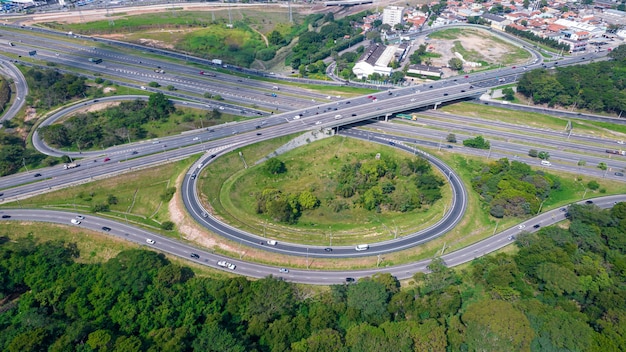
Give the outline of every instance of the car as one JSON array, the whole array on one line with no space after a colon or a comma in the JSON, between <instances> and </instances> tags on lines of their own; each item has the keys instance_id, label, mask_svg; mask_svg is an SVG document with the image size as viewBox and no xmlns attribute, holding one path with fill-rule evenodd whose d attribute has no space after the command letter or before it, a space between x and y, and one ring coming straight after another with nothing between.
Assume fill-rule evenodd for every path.
<instances>
[{"instance_id":1,"label":"car","mask_svg":"<svg viewBox=\"0 0 626 352\"><path fill-rule=\"evenodd\" d=\"M461 90L462 93L467 92L465 90Z\"/></svg>"},{"instance_id":2,"label":"car","mask_svg":"<svg viewBox=\"0 0 626 352\"><path fill-rule=\"evenodd\" d=\"M350 115L352 116L353 117L357 116L358 115L354 113Z\"/></svg>"},{"instance_id":3,"label":"car","mask_svg":"<svg viewBox=\"0 0 626 352\"><path fill-rule=\"evenodd\" d=\"M107 157L107 158L104 159L103 162L107 162L111 160L111 159Z\"/></svg>"},{"instance_id":4,"label":"car","mask_svg":"<svg viewBox=\"0 0 626 352\"><path fill-rule=\"evenodd\" d=\"M195 253L191 253L190 256L190 257L195 259L199 259L200 257L199 255Z\"/></svg>"},{"instance_id":5,"label":"car","mask_svg":"<svg viewBox=\"0 0 626 352\"><path fill-rule=\"evenodd\" d=\"M346 104L350 104L352 102L348 101L347 100Z\"/></svg>"},{"instance_id":6,"label":"car","mask_svg":"<svg viewBox=\"0 0 626 352\"><path fill-rule=\"evenodd\" d=\"M589 204L593 204L593 201L592 200L588 200L584 203Z\"/></svg>"},{"instance_id":7,"label":"car","mask_svg":"<svg viewBox=\"0 0 626 352\"><path fill-rule=\"evenodd\" d=\"M40 177L43 175L41 173L37 173L33 176L36 177Z\"/></svg>"},{"instance_id":8,"label":"car","mask_svg":"<svg viewBox=\"0 0 626 352\"><path fill-rule=\"evenodd\" d=\"M450 145L445 146L449 149L453 149L453 147L454 146Z\"/></svg>"},{"instance_id":9,"label":"car","mask_svg":"<svg viewBox=\"0 0 626 352\"><path fill-rule=\"evenodd\" d=\"M76 219L71 219L71 223L75 225L77 225L81 224L81 221L80 221Z\"/></svg>"},{"instance_id":10,"label":"car","mask_svg":"<svg viewBox=\"0 0 626 352\"><path fill-rule=\"evenodd\" d=\"M332 252L332 248L328 247L323 250L327 252Z\"/></svg>"},{"instance_id":11,"label":"car","mask_svg":"<svg viewBox=\"0 0 626 352\"><path fill-rule=\"evenodd\" d=\"M161 142L157 140L156 140L151 143L153 144L158 144Z\"/></svg>"},{"instance_id":12,"label":"car","mask_svg":"<svg viewBox=\"0 0 626 352\"><path fill-rule=\"evenodd\" d=\"M516 228L520 229L520 230L525 228L525 225L523 224L521 224Z\"/></svg>"},{"instance_id":13,"label":"car","mask_svg":"<svg viewBox=\"0 0 626 352\"><path fill-rule=\"evenodd\" d=\"M84 220L85 218L85 217L81 215L77 215L75 218L79 220Z\"/></svg>"},{"instance_id":14,"label":"car","mask_svg":"<svg viewBox=\"0 0 626 352\"><path fill-rule=\"evenodd\" d=\"M0 197L4 195L4 193L0 193Z\"/></svg>"},{"instance_id":15,"label":"car","mask_svg":"<svg viewBox=\"0 0 626 352\"><path fill-rule=\"evenodd\" d=\"M138 151L134 151L130 154L135 155L139 154L138 153Z\"/></svg>"},{"instance_id":16,"label":"car","mask_svg":"<svg viewBox=\"0 0 626 352\"><path fill-rule=\"evenodd\" d=\"M146 239L146 242L149 244L154 245L155 243L155 241L151 239Z\"/></svg>"},{"instance_id":17,"label":"car","mask_svg":"<svg viewBox=\"0 0 626 352\"><path fill-rule=\"evenodd\" d=\"M465 75L464 78L466 78L466 79L470 77L467 75Z\"/></svg>"},{"instance_id":18,"label":"car","mask_svg":"<svg viewBox=\"0 0 626 352\"><path fill-rule=\"evenodd\" d=\"M622 140L618 141L617 140L617 144L623 145L626 143Z\"/></svg>"},{"instance_id":19,"label":"car","mask_svg":"<svg viewBox=\"0 0 626 352\"><path fill-rule=\"evenodd\" d=\"M6 219L11 218L11 216L9 215L5 215L7 214L1 216L3 217L1 218Z\"/></svg>"},{"instance_id":20,"label":"car","mask_svg":"<svg viewBox=\"0 0 626 352\"><path fill-rule=\"evenodd\" d=\"M430 85L429 88L432 89L433 87L433 85Z\"/></svg>"},{"instance_id":21,"label":"car","mask_svg":"<svg viewBox=\"0 0 626 352\"><path fill-rule=\"evenodd\" d=\"M321 121L317 121L315 124L315 125L319 125L323 123Z\"/></svg>"},{"instance_id":22,"label":"car","mask_svg":"<svg viewBox=\"0 0 626 352\"><path fill-rule=\"evenodd\" d=\"M143 90L144 90L148 89L144 86L139 87Z\"/></svg>"},{"instance_id":23,"label":"car","mask_svg":"<svg viewBox=\"0 0 626 352\"><path fill-rule=\"evenodd\" d=\"M199 140L199 137L195 137L191 140L195 141Z\"/></svg>"},{"instance_id":24,"label":"car","mask_svg":"<svg viewBox=\"0 0 626 352\"><path fill-rule=\"evenodd\" d=\"M259 241L259 245L265 245L265 241Z\"/></svg>"},{"instance_id":25,"label":"car","mask_svg":"<svg viewBox=\"0 0 626 352\"><path fill-rule=\"evenodd\" d=\"M536 224L532 227L536 229L540 228L540 224Z\"/></svg>"},{"instance_id":26,"label":"car","mask_svg":"<svg viewBox=\"0 0 626 352\"><path fill-rule=\"evenodd\" d=\"M191 177L191 179L196 179L197 175L196 174L192 174Z\"/></svg>"},{"instance_id":27,"label":"car","mask_svg":"<svg viewBox=\"0 0 626 352\"><path fill-rule=\"evenodd\" d=\"M277 241L273 240L269 240L268 239L267 244L274 246L278 245L277 244Z\"/></svg>"},{"instance_id":28,"label":"car","mask_svg":"<svg viewBox=\"0 0 626 352\"><path fill-rule=\"evenodd\" d=\"M207 218L208 218L208 214L205 212L203 212L202 217Z\"/></svg>"},{"instance_id":29,"label":"car","mask_svg":"<svg viewBox=\"0 0 626 352\"><path fill-rule=\"evenodd\" d=\"M568 210L565 208L560 208L561 213L562 212L566 212Z\"/></svg>"},{"instance_id":30,"label":"car","mask_svg":"<svg viewBox=\"0 0 626 352\"><path fill-rule=\"evenodd\" d=\"M209 133L210 132L215 132L215 130L213 129L207 129Z\"/></svg>"},{"instance_id":31,"label":"car","mask_svg":"<svg viewBox=\"0 0 626 352\"><path fill-rule=\"evenodd\" d=\"M225 108L223 106L219 106L219 110L224 110Z\"/></svg>"},{"instance_id":32,"label":"car","mask_svg":"<svg viewBox=\"0 0 626 352\"><path fill-rule=\"evenodd\" d=\"M286 268L280 268L279 271L281 273L289 273L289 270Z\"/></svg>"},{"instance_id":33,"label":"car","mask_svg":"<svg viewBox=\"0 0 626 352\"><path fill-rule=\"evenodd\" d=\"M295 115L293 119L296 120L300 119L302 117L299 115Z\"/></svg>"},{"instance_id":34,"label":"car","mask_svg":"<svg viewBox=\"0 0 626 352\"><path fill-rule=\"evenodd\" d=\"M395 143L393 142L388 142L390 146L395 146Z\"/></svg>"},{"instance_id":35,"label":"car","mask_svg":"<svg viewBox=\"0 0 626 352\"><path fill-rule=\"evenodd\" d=\"M111 228L104 226L102 228L103 231L110 232L111 230Z\"/></svg>"},{"instance_id":36,"label":"car","mask_svg":"<svg viewBox=\"0 0 626 352\"><path fill-rule=\"evenodd\" d=\"M367 97L368 99L372 99L375 98L371 95L368 95Z\"/></svg>"},{"instance_id":37,"label":"car","mask_svg":"<svg viewBox=\"0 0 626 352\"><path fill-rule=\"evenodd\" d=\"M234 270L236 269L236 265L222 260L223 261L218 261L217 264L218 266L230 269L230 270Z\"/></svg>"},{"instance_id":38,"label":"car","mask_svg":"<svg viewBox=\"0 0 626 352\"><path fill-rule=\"evenodd\" d=\"M255 129L260 129L261 127L262 126L259 125L255 126Z\"/></svg>"},{"instance_id":39,"label":"car","mask_svg":"<svg viewBox=\"0 0 626 352\"><path fill-rule=\"evenodd\" d=\"M448 96L448 93L445 93L442 95L447 96Z\"/></svg>"},{"instance_id":40,"label":"car","mask_svg":"<svg viewBox=\"0 0 626 352\"><path fill-rule=\"evenodd\" d=\"M512 69L516 69L516 66L512 66Z\"/></svg>"},{"instance_id":41,"label":"car","mask_svg":"<svg viewBox=\"0 0 626 352\"><path fill-rule=\"evenodd\" d=\"M353 282L357 281L353 278L351 277L346 277L345 281L348 283Z\"/></svg>"},{"instance_id":42,"label":"car","mask_svg":"<svg viewBox=\"0 0 626 352\"><path fill-rule=\"evenodd\" d=\"M256 133L257 136L261 136L263 134L261 133Z\"/></svg>"},{"instance_id":43,"label":"car","mask_svg":"<svg viewBox=\"0 0 626 352\"><path fill-rule=\"evenodd\" d=\"M620 172L615 172L615 174L614 172L615 176L620 176L620 177L624 176L624 173Z\"/></svg>"}]
</instances>

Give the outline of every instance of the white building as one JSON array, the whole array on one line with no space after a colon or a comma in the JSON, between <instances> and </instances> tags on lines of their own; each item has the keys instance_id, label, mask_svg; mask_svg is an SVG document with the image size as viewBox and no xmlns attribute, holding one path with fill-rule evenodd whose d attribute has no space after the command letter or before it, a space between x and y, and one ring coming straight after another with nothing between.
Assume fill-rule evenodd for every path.
<instances>
[{"instance_id":1,"label":"white building","mask_svg":"<svg viewBox=\"0 0 626 352\"><path fill-rule=\"evenodd\" d=\"M389 76L392 72L392 68L388 66L391 61L392 60L397 49L395 46L391 46L387 47L381 44L375 44L368 47L360 59L355 65L352 70L355 75L360 79L366 78L372 74L377 73L384 76Z\"/></svg>"},{"instance_id":2,"label":"white building","mask_svg":"<svg viewBox=\"0 0 626 352\"><path fill-rule=\"evenodd\" d=\"M383 16L382 20L383 24L389 24L392 28L397 24L403 23L403 19L404 7L392 6L387 6L383 11Z\"/></svg>"}]
</instances>

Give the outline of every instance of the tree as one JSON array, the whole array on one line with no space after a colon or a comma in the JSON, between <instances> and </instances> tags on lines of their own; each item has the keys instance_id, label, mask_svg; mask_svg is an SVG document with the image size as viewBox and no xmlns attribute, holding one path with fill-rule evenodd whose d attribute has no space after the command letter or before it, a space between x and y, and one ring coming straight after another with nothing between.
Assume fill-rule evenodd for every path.
<instances>
[{"instance_id":1,"label":"tree","mask_svg":"<svg viewBox=\"0 0 626 352\"><path fill-rule=\"evenodd\" d=\"M276 30L273 30L268 36L268 41L270 45L282 45L284 41L284 38L281 33Z\"/></svg>"},{"instance_id":2,"label":"tree","mask_svg":"<svg viewBox=\"0 0 626 352\"><path fill-rule=\"evenodd\" d=\"M110 205L114 205L118 204L118 200L116 196L111 194L110 193L107 197L107 204Z\"/></svg>"},{"instance_id":3,"label":"tree","mask_svg":"<svg viewBox=\"0 0 626 352\"><path fill-rule=\"evenodd\" d=\"M581 160L578 161L577 164L579 167L583 167L586 166L586 161L581 159Z\"/></svg>"},{"instance_id":4,"label":"tree","mask_svg":"<svg viewBox=\"0 0 626 352\"><path fill-rule=\"evenodd\" d=\"M357 284L348 286L347 299L347 307L349 311L347 314L355 317L357 322L367 322L371 324L379 324L389 320L389 314L387 311L386 306L389 296L383 284L370 280L360 280Z\"/></svg>"},{"instance_id":5,"label":"tree","mask_svg":"<svg viewBox=\"0 0 626 352\"><path fill-rule=\"evenodd\" d=\"M276 158L271 158L265 162L265 170L269 173L274 175L284 173L287 171L285 164L280 159Z\"/></svg>"},{"instance_id":6,"label":"tree","mask_svg":"<svg viewBox=\"0 0 626 352\"><path fill-rule=\"evenodd\" d=\"M502 89L502 92L504 96L504 100L511 101L513 101L515 98L515 93L511 87L507 87Z\"/></svg>"},{"instance_id":7,"label":"tree","mask_svg":"<svg viewBox=\"0 0 626 352\"><path fill-rule=\"evenodd\" d=\"M467 139L463 141L463 145L467 147L475 148L480 149L490 149L490 143L481 136L478 136L472 139Z\"/></svg>"},{"instance_id":8,"label":"tree","mask_svg":"<svg viewBox=\"0 0 626 352\"><path fill-rule=\"evenodd\" d=\"M447 142L451 143L455 143L457 142L456 135L453 133L451 133L447 135L446 140Z\"/></svg>"},{"instance_id":9,"label":"tree","mask_svg":"<svg viewBox=\"0 0 626 352\"><path fill-rule=\"evenodd\" d=\"M463 63L461 59L454 57L456 58L452 58L448 61L448 65L450 69L458 71L463 69Z\"/></svg>"},{"instance_id":10,"label":"tree","mask_svg":"<svg viewBox=\"0 0 626 352\"><path fill-rule=\"evenodd\" d=\"M152 81L153 82L149 82L148 85L149 86L155 88L161 87L160 86L160 84L156 82Z\"/></svg>"},{"instance_id":11,"label":"tree","mask_svg":"<svg viewBox=\"0 0 626 352\"><path fill-rule=\"evenodd\" d=\"M169 91L174 91L176 90L175 86L171 85L168 85L167 87L166 85L166 89Z\"/></svg>"},{"instance_id":12,"label":"tree","mask_svg":"<svg viewBox=\"0 0 626 352\"><path fill-rule=\"evenodd\" d=\"M164 221L161 225L161 227L163 230L170 231L174 229L175 224L171 221Z\"/></svg>"},{"instance_id":13,"label":"tree","mask_svg":"<svg viewBox=\"0 0 626 352\"><path fill-rule=\"evenodd\" d=\"M528 153L529 156L532 157L537 157L538 155L538 151L535 149L530 149Z\"/></svg>"},{"instance_id":14,"label":"tree","mask_svg":"<svg viewBox=\"0 0 626 352\"><path fill-rule=\"evenodd\" d=\"M602 171L606 171L608 168L607 164L603 162L600 162L597 166L597 168L601 169Z\"/></svg>"},{"instance_id":15,"label":"tree","mask_svg":"<svg viewBox=\"0 0 626 352\"><path fill-rule=\"evenodd\" d=\"M537 155L541 160L547 160L551 157L550 156L549 152L544 151L540 151Z\"/></svg>"},{"instance_id":16,"label":"tree","mask_svg":"<svg viewBox=\"0 0 626 352\"><path fill-rule=\"evenodd\" d=\"M587 188L594 191L598 189L599 189L600 185L597 181L593 180L592 180L587 183Z\"/></svg>"}]
</instances>

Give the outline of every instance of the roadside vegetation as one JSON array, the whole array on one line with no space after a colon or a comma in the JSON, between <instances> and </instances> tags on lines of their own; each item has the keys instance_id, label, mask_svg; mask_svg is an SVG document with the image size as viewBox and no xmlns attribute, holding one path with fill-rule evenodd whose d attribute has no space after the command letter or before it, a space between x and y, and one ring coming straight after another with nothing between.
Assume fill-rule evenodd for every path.
<instances>
[{"instance_id":1,"label":"roadside vegetation","mask_svg":"<svg viewBox=\"0 0 626 352\"><path fill-rule=\"evenodd\" d=\"M379 274L343 285L334 285L322 292L271 277L253 281L242 277L210 278L197 276L189 267L173 263L160 253L136 249L124 250L101 262L85 262L83 254L74 243L55 241L37 243L31 238L0 237L0 267L3 283L0 287L0 349L8 351L38 350L89 351L103 350L124 351L162 350L175 351L195 350L216 351L278 350L289 351L446 351L450 350L541 351L562 349L586 351L614 351L626 349L626 338L622 334L626 301L613 298L626 296L625 255L626 203L619 203L611 209L601 210L593 205L571 206L569 210L570 227L545 227L535 234L523 233L515 240L519 250L512 254L502 253L476 259L462 270L451 270L436 258L429 267L430 274L419 273L404 287L390 274Z\"/></svg>"},{"instance_id":2,"label":"roadside vegetation","mask_svg":"<svg viewBox=\"0 0 626 352\"><path fill-rule=\"evenodd\" d=\"M617 115L626 109L626 97L624 79L626 75L626 56L622 53L626 52L626 46L622 45L609 55L615 60L563 67L556 67L556 69L538 69L524 73L517 85L518 92L531 99L536 104L546 104L551 107L576 108L593 112L605 112Z\"/></svg>"}]
</instances>

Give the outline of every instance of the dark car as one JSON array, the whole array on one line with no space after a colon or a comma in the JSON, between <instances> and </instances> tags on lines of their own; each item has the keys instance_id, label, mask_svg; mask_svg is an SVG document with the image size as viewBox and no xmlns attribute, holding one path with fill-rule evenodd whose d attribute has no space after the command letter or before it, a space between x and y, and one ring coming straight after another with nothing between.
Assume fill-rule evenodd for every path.
<instances>
[{"instance_id":1,"label":"dark car","mask_svg":"<svg viewBox=\"0 0 626 352\"><path fill-rule=\"evenodd\" d=\"M134 151L133 150L132 155L137 155L138 153L138 151Z\"/></svg>"},{"instance_id":2,"label":"dark car","mask_svg":"<svg viewBox=\"0 0 626 352\"><path fill-rule=\"evenodd\" d=\"M625 175L621 172L615 172L615 176L620 176L621 177Z\"/></svg>"},{"instance_id":3,"label":"dark car","mask_svg":"<svg viewBox=\"0 0 626 352\"><path fill-rule=\"evenodd\" d=\"M448 93L445 93L442 95L447 96L448 96Z\"/></svg>"},{"instance_id":4,"label":"dark car","mask_svg":"<svg viewBox=\"0 0 626 352\"><path fill-rule=\"evenodd\" d=\"M9 215L2 215L3 220L4 219L11 218L11 216Z\"/></svg>"},{"instance_id":5,"label":"dark car","mask_svg":"<svg viewBox=\"0 0 626 352\"><path fill-rule=\"evenodd\" d=\"M593 201L592 200L588 200L584 203L589 204L593 204Z\"/></svg>"},{"instance_id":6,"label":"dark car","mask_svg":"<svg viewBox=\"0 0 626 352\"><path fill-rule=\"evenodd\" d=\"M353 278L351 277L346 277L345 281L348 283L353 282L357 281Z\"/></svg>"},{"instance_id":7,"label":"dark car","mask_svg":"<svg viewBox=\"0 0 626 352\"><path fill-rule=\"evenodd\" d=\"M37 173L33 176L36 177L40 177L43 175L39 173Z\"/></svg>"},{"instance_id":8,"label":"dark car","mask_svg":"<svg viewBox=\"0 0 626 352\"><path fill-rule=\"evenodd\" d=\"M354 113L350 115L352 116L353 117L357 116L358 115Z\"/></svg>"},{"instance_id":9,"label":"dark car","mask_svg":"<svg viewBox=\"0 0 626 352\"><path fill-rule=\"evenodd\" d=\"M332 248L328 247L328 248L323 249L327 252L332 252Z\"/></svg>"},{"instance_id":10,"label":"dark car","mask_svg":"<svg viewBox=\"0 0 626 352\"><path fill-rule=\"evenodd\" d=\"M200 257L199 255L195 253L191 253L190 256L190 257L195 259L199 259Z\"/></svg>"},{"instance_id":11,"label":"dark car","mask_svg":"<svg viewBox=\"0 0 626 352\"><path fill-rule=\"evenodd\" d=\"M260 129L261 127L262 126L259 125L255 126L255 129Z\"/></svg>"},{"instance_id":12,"label":"dark car","mask_svg":"<svg viewBox=\"0 0 626 352\"><path fill-rule=\"evenodd\" d=\"M540 224L537 224L532 227L536 229L540 228Z\"/></svg>"},{"instance_id":13,"label":"dark car","mask_svg":"<svg viewBox=\"0 0 626 352\"><path fill-rule=\"evenodd\" d=\"M394 146L395 146L395 143L393 142L389 142L389 145Z\"/></svg>"},{"instance_id":14,"label":"dark car","mask_svg":"<svg viewBox=\"0 0 626 352\"><path fill-rule=\"evenodd\" d=\"M103 229L101 230L103 230L107 232L111 231L111 228L105 226L101 228Z\"/></svg>"},{"instance_id":15,"label":"dark car","mask_svg":"<svg viewBox=\"0 0 626 352\"><path fill-rule=\"evenodd\" d=\"M256 133L257 136L261 136L263 134L261 133Z\"/></svg>"}]
</instances>

